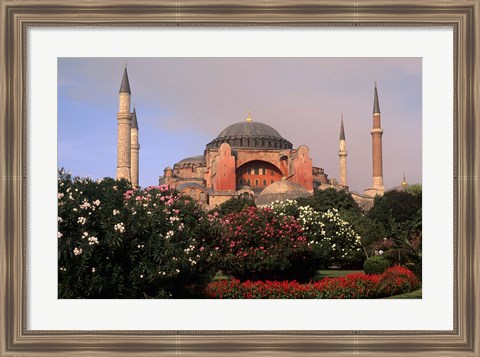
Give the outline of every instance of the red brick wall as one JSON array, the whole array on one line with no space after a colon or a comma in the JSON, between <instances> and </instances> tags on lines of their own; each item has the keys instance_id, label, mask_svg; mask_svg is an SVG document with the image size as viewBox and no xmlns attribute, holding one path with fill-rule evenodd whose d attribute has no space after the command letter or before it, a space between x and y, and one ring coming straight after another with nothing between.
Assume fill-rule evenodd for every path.
<instances>
[{"instance_id":1,"label":"red brick wall","mask_svg":"<svg viewBox=\"0 0 480 357\"><path fill-rule=\"evenodd\" d=\"M214 191L234 191L236 188L235 161L235 157L231 153L231 149L229 144L223 143L219 148L219 155L215 158L214 167L214 172L212 176L212 181Z\"/></svg>"},{"instance_id":2,"label":"red brick wall","mask_svg":"<svg viewBox=\"0 0 480 357\"><path fill-rule=\"evenodd\" d=\"M294 171L294 175L291 180L303 186L307 190L311 192L313 191L313 179L312 164L312 160L309 156L309 151L308 147L302 145L298 148L297 153L294 159L293 163Z\"/></svg>"}]
</instances>

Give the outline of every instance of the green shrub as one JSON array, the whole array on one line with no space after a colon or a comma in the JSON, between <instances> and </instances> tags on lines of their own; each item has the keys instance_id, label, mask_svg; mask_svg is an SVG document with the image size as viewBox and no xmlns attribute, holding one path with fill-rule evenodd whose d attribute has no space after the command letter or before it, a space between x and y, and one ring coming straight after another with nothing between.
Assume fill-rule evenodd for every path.
<instances>
[{"instance_id":1,"label":"green shrub","mask_svg":"<svg viewBox=\"0 0 480 357\"><path fill-rule=\"evenodd\" d=\"M58 183L58 234L59 298L176 298L191 297L212 279L214 272L209 253L212 233L207 214L196 202L165 185L134 190L126 180L117 181L110 179L95 181L79 178L60 172Z\"/></svg>"},{"instance_id":2,"label":"green shrub","mask_svg":"<svg viewBox=\"0 0 480 357\"><path fill-rule=\"evenodd\" d=\"M390 264L390 262L384 257L380 255L378 256L374 256L367 259L364 264L364 270L365 274L380 274L382 273L389 268Z\"/></svg>"},{"instance_id":3,"label":"green shrub","mask_svg":"<svg viewBox=\"0 0 480 357\"><path fill-rule=\"evenodd\" d=\"M232 213L239 212L249 207L256 207L255 201L249 198L239 197L234 197L224 202L210 211L208 212L211 214L217 213L218 215L222 217L228 214Z\"/></svg>"}]
</instances>

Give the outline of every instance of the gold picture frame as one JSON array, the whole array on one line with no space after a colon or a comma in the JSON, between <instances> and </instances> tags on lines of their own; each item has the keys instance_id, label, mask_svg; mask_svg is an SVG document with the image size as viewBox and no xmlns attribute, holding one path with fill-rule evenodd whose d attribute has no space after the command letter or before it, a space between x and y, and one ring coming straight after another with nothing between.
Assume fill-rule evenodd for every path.
<instances>
[{"instance_id":1,"label":"gold picture frame","mask_svg":"<svg viewBox=\"0 0 480 357\"><path fill-rule=\"evenodd\" d=\"M231 0L174 0L170 1L134 0L0 0L0 234L0 356L275 356L480 356L480 108L480 0L310 0L235 1ZM266 26L450 26L454 32L454 192L455 268L454 327L452 331L40 331L27 329L26 287L26 227L27 221L26 114L26 29L33 26L93 26Z\"/></svg>"}]
</instances>

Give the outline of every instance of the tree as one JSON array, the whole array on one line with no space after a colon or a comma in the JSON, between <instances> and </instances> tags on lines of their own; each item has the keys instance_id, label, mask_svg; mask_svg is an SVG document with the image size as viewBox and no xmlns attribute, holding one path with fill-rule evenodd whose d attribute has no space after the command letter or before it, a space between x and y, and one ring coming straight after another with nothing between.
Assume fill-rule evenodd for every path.
<instances>
[{"instance_id":1,"label":"tree","mask_svg":"<svg viewBox=\"0 0 480 357\"><path fill-rule=\"evenodd\" d=\"M216 212L221 216L224 216L231 213L240 212L249 207L256 207L255 201L249 198L239 197L233 197L211 210L212 211L208 212L212 214Z\"/></svg>"},{"instance_id":2,"label":"tree","mask_svg":"<svg viewBox=\"0 0 480 357\"><path fill-rule=\"evenodd\" d=\"M351 194L343 190L337 190L333 188L329 188L324 190L315 190L313 195L309 197L303 198L298 198L297 201L300 206L308 206L312 207L315 211L320 212L325 212L329 210L334 208L338 210L342 216L343 211L353 212L354 213L361 214L361 209L351 195Z\"/></svg>"},{"instance_id":3,"label":"tree","mask_svg":"<svg viewBox=\"0 0 480 357\"><path fill-rule=\"evenodd\" d=\"M386 192L383 196L376 196L374 202L374 206L368 213L369 218L383 225L386 231L387 236L394 236L399 234L399 230L404 231L405 227L402 228L398 225L409 225L417 218L417 212L422 206L422 197L421 192L414 195L404 191L391 190Z\"/></svg>"},{"instance_id":4,"label":"tree","mask_svg":"<svg viewBox=\"0 0 480 357\"><path fill-rule=\"evenodd\" d=\"M367 217L373 221L382 225L385 231L386 241L391 242L391 246L386 253L386 256L398 264L414 265L417 272L421 272L421 247L422 198L421 186L415 187L412 192L392 190L387 192L381 197L377 196L374 202L374 206L368 213Z\"/></svg>"}]
</instances>

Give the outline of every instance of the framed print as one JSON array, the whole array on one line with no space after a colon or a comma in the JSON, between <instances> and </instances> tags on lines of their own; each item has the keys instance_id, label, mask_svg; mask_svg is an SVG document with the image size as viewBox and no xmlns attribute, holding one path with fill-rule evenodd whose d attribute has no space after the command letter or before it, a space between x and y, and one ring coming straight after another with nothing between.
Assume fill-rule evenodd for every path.
<instances>
[{"instance_id":1,"label":"framed print","mask_svg":"<svg viewBox=\"0 0 480 357\"><path fill-rule=\"evenodd\" d=\"M0 239L0 356L110 355L141 356L259 355L364 356L480 356L478 279L480 226L479 219L479 68L480 2L476 0L444 1L283 1L261 2L211 1L42 1L0 0L1 81ZM420 299L295 300L137 299L62 299L58 292L57 241L57 168L62 159L59 143L64 132L59 117L66 114L59 87L88 76L98 80L89 82L90 88L103 85L107 66L120 66L119 82L125 59L132 70L157 60L163 66L184 64L181 80L198 82L187 86L193 93L202 91L194 69L200 59L219 69L229 59L240 74L243 65L253 74L256 68L303 60L292 72L324 64L319 59L351 59L353 69L371 58L378 61L394 58L413 61L421 78L421 132L406 139L421 138L421 178L423 186L423 248L422 295ZM91 125L88 103L71 109L85 114L69 113L76 125ZM212 99L209 111L224 105L228 116L233 106ZM256 170L254 166L241 180L255 180ZM197 140L183 131L175 139ZM65 75L65 67L79 75L71 79ZM398 73L386 77L401 85ZM273 134L274 145L288 145ZM128 80L120 85L124 92L130 92ZM87 95L78 90L73 95L83 100ZM156 81L168 81L163 71ZM374 113L381 112L375 96ZM256 121L254 110L246 122ZM97 237L89 236L90 244L97 244ZM161 166L157 174L168 177ZM115 118L115 112L99 114ZM176 92L176 82L167 86ZM162 98L152 90L152 98Z\"/></svg>"}]
</instances>

